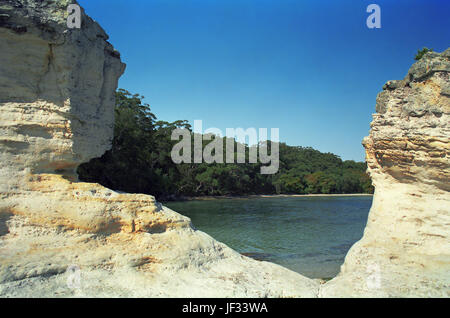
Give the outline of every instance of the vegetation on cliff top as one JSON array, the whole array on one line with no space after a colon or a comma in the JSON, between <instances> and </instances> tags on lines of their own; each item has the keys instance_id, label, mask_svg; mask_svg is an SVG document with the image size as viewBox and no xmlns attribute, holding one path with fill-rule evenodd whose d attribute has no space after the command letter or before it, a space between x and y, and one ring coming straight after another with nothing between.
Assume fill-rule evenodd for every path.
<instances>
[{"instance_id":1,"label":"vegetation on cliff top","mask_svg":"<svg viewBox=\"0 0 450 318\"><path fill-rule=\"evenodd\" d=\"M421 59L425 54L429 52L433 52L433 49L430 49L426 47L421 48L423 49L417 51L417 54L416 54L414 59L417 61Z\"/></svg>"},{"instance_id":2,"label":"vegetation on cliff top","mask_svg":"<svg viewBox=\"0 0 450 318\"><path fill-rule=\"evenodd\" d=\"M176 141L171 141L171 131L176 128L191 128L187 121L181 120L173 122L159 121L151 111L149 105L142 103L142 96L119 89L116 94L114 138L112 148L101 157L81 165L78 169L80 180L99 183L109 188L127 192L151 194L162 200L184 196L271 194L323 194L346 193L373 193L370 179L366 173L366 163L350 161L342 161L338 156L331 153L323 153L309 147L290 146L280 142L280 170L274 175L260 175L261 163L229 164L185 163L176 165L171 158L171 150ZM205 146L210 141L203 141ZM246 151L248 159L248 146Z\"/></svg>"}]
</instances>

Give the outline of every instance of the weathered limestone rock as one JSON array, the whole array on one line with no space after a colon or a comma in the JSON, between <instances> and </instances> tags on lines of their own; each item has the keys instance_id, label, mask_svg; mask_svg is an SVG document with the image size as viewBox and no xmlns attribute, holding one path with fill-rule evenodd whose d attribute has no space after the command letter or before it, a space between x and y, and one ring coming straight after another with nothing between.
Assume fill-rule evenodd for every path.
<instances>
[{"instance_id":1,"label":"weathered limestone rock","mask_svg":"<svg viewBox=\"0 0 450 318\"><path fill-rule=\"evenodd\" d=\"M277 265L247 258L192 227L189 219L160 205L152 196L137 194L121 194L98 185L79 182L74 171L79 164L100 156L109 148L113 133L114 97L118 79L124 70L119 55L107 41L107 36L100 26L83 13L81 29L66 29L67 5L76 1L42 1L9 0L0 2L0 269L0 297L29 297L78 296L109 297L113 296L184 297L316 297L319 283Z\"/></svg>"},{"instance_id":2,"label":"weathered limestone rock","mask_svg":"<svg viewBox=\"0 0 450 318\"><path fill-rule=\"evenodd\" d=\"M340 274L322 287L319 296L333 296L426 297L450 297L450 291L450 145L450 48L442 53L428 53L411 67L405 79L401 81L389 81L377 98L376 112L373 116L370 135L362 141L366 149L366 158L375 189L375 194L363 238L352 247L346 258Z\"/></svg>"},{"instance_id":3,"label":"weathered limestone rock","mask_svg":"<svg viewBox=\"0 0 450 318\"><path fill-rule=\"evenodd\" d=\"M361 296L450 296L450 243L448 231L450 222L449 128L450 98L449 70L450 49L440 54L430 52L412 66L405 80L387 82L379 96L370 134L364 141L369 169L376 191L364 237L351 248L339 276L323 285L277 265L245 257L194 228L189 219L161 205L148 195L118 193L96 184L79 182L74 171L79 164L101 155L109 148L113 130L114 93L124 68L119 55L107 41L107 36L100 26L83 13L81 29L66 29L67 5L76 1L1 0L0 8L0 297L52 297L56 296L129 297L300 297Z\"/></svg>"},{"instance_id":4,"label":"weathered limestone rock","mask_svg":"<svg viewBox=\"0 0 450 318\"><path fill-rule=\"evenodd\" d=\"M7 192L9 186L15 188L19 179L27 173L56 172L66 175L73 175L76 167L81 163L101 155L110 148L114 119L114 94L119 76L124 72L124 65L120 61L119 55L106 40L108 37L98 24L83 14L83 28L68 30L66 24L67 14L65 9L70 1L1 1L0 12L0 34L1 41L0 87L1 119L0 142L4 151L1 152L0 169L2 176L10 176L2 179L1 189Z\"/></svg>"}]
</instances>

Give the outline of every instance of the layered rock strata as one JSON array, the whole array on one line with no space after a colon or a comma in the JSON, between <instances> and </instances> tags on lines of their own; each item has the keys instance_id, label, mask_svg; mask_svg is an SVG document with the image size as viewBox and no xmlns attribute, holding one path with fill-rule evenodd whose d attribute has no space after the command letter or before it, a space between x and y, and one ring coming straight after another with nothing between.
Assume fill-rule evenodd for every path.
<instances>
[{"instance_id":1,"label":"layered rock strata","mask_svg":"<svg viewBox=\"0 0 450 318\"><path fill-rule=\"evenodd\" d=\"M448 232L450 221L449 173L450 51L427 54L411 68L404 80L387 82L379 96L370 134L364 141L369 169L376 191L364 237L352 247L338 276L324 285L274 264L256 261L241 255L194 228L189 219L161 205L148 195L119 193L95 184L79 182L74 170L81 163L102 155L110 146L113 131L114 95L118 79L124 70L119 54L107 41L108 37L99 25L82 12L81 29L67 29L67 6L75 1L46 1L2 0L0 6L0 297L63 297L74 296L113 297L231 297L430 296L450 296L450 250Z\"/></svg>"},{"instance_id":2,"label":"layered rock strata","mask_svg":"<svg viewBox=\"0 0 450 318\"><path fill-rule=\"evenodd\" d=\"M375 194L363 238L352 247L346 258L340 274L321 289L320 296L368 296L391 297L413 296L422 297L446 297L450 296L450 95L450 48L442 53L428 53L411 67L404 80L387 82L377 97L376 109L371 126L370 135L363 140L368 167L375 189Z\"/></svg>"},{"instance_id":3,"label":"layered rock strata","mask_svg":"<svg viewBox=\"0 0 450 318\"><path fill-rule=\"evenodd\" d=\"M119 54L107 41L108 37L99 25L82 12L82 24L80 29L67 29L67 6L76 1L31 1L11 0L0 2L0 283L0 296L51 297L55 296L132 297L314 297L318 290L318 283L275 264L257 261L243 256L194 228L188 218L160 205L151 195L117 193L99 185L79 182L75 173L76 167L81 163L102 155L110 146L113 133L114 111L114 97L118 79L126 67L121 63Z\"/></svg>"}]
</instances>

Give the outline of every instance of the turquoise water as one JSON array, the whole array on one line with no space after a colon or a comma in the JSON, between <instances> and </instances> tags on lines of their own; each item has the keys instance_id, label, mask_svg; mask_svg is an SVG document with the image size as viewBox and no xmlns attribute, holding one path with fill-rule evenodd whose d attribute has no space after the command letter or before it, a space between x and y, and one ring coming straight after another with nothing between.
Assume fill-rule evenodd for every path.
<instances>
[{"instance_id":1,"label":"turquoise water","mask_svg":"<svg viewBox=\"0 0 450 318\"><path fill-rule=\"evenodd\" d=\"M164 204L174 210L191 218L194 226L234 249L256 259L274 262L311 278L327 278L334 277L338 272L347 252L352 245L362 237L368 214L372 201L372 196L349 197L287 197L265 198L250 198L203 200L180 202L171 202Z\"/></svg>"}]
</instances>

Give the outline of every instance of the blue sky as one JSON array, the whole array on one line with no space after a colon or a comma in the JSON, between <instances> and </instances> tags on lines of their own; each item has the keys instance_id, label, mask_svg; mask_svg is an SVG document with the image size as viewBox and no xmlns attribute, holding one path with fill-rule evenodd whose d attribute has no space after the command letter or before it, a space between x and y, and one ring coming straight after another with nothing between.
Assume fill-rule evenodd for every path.
<instances>
[{"instance_id":1,"label":"blue sky","mask_svg":"<svg viewBox=\"0 0 450 318\"><path fill-rule=\"evenodd\" d=\"M110 41L120 53L128 68L119 83L119 87L144 95L158 119L169 121L187 118L192 124L195 119L203 119L203 128L216 127L225 132L225 128L280 128L280 140L290 145L310 146L324 152L332 152L344 159L364 161L364 151L360 141L368 134L371 114L375 112L375 98L387 80L402 79L407 73L417 49L426 46L440 52L450 46L450 0L396 0L384 1L344 0L340 1L296 0L176 0L78 0L89 15L101 24L110 36ZM381 7L381 29L368 29L366 7L374 2Z\"/></svg>"}]
</instances>

